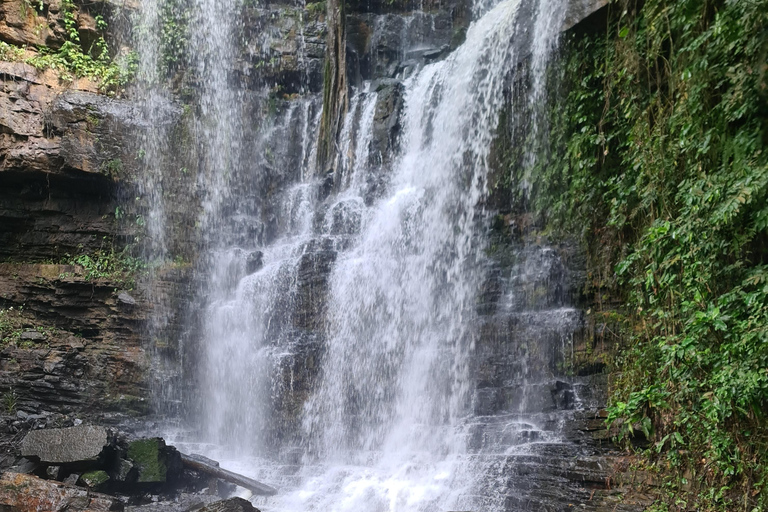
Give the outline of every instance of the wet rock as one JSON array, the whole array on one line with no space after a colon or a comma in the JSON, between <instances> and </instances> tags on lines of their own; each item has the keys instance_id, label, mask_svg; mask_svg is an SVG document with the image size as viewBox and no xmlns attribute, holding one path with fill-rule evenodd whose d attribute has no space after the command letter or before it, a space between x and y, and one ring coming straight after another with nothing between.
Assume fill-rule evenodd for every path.
<instances>
[{"instance_id":1,"label":"wet rock","mask_svg":"<svg viewBox=\"0 0 768 512\"><path fill-rule=\"evenodd\" d=\"M499 405L499 390L495 388L483 388L475 391L473 402L473 409L475 414L480 415L489 415L494 414L498 411Z\"/></svg>"},{"instance_id":2,"label":"wet rock","mask_svg":"<svg viewBox=\"0 0 768 512\"><path fill-rule=\"evenodd\" d=\"M46 463L70 463L95 461L107 443L107 431L102 427L82 425L74 427L58 429L50 429L31 431L23 440L21 446L21 454L26 457L35 457Z\"/></svg>"},{"instance_id":3,"label":"wet rock","mask_svg":"<svg viewBox=\"0 0 768 512\"><path fill-rule=\"evenodd\" d=\"M246 272L250 274L256 272L262 268L263 264L263 251L254 251L249 254L246 258Z\"/></svg>"},{"instance_id":4,"label":"wet rock","mask_svg":"<svg viewBox=\"0 0 768 512\"><path fill-rule=\"evenodd\" d=\"M260 512L250 502L242 498L236 497L210 504L200 509L200 512Z\"/></svg>"},{"instance_id":5,"label":"wet rock","mask_svg":"<svg viewBox=\"0 0 768 512\"><path fill-rule=\"evenodd\" d=\"M116 499L109 496L95 493L91 490L75 487L71 487L63 483L45 480L29 475L6 472L0 476L0 509L14 511L38 511L57 512L61 511L74 512L105 512L121 508L121 503Z\"/></svg>"},{"instance_id":6,"label":"wet rock","mask_svg":"<svg viewBox=\"0 0 768 512\"><path fill-rule=\"evenodd\" d=\"M97 470L82 474L78 480L78 484L93 489L100 487L111 479L105 471L101 470Z\"/></svg>"},{"instance_id":7,"label":"wet rock","mask_svg":"<svg viewBox=\"0 0 768 512\"><path fill-rule=\"evenodd\" d=\"M575 405L576 397L573 386L571 384L561 381L556 381L555 387L552 391L553 400L557 408L562 410L573 409Z\"/></svg>"},{"instance_id":8,"label":"wet rock","mask_svg":"<svg viewBox=\"0 0 768 512\"><path fill-rule=\"evenodd\" d=\"M0 364L0 388L14 390L18 408L30 416L24 419L30 427L53 426L71 426L73 416L88 420L95 413L101 414L113 408L123 413L145 410L147 405L138 398L147 395L143 387L147 374L144 370L146 359L141 343L141 320L148 310L142 307L119 307L114 298L115 283L107 281L96 283L74 275L78 270L74 265L0 263L0 294L7 301L5 305L24 304L24 310L5 314L15 323L44 327L45 343L22 343L3 346ZM0 250L14 250L1 231L6 225L4 214L4 187L0 186ZM87 220L76 216L71 225L74 230L91 227ZM47 413L69 415L67 422L59 422L47 417ZM53 239L74 242L66 233L58 232ZM40 243L49 236L29 232L29 236ZM87 216L89 209L83 208L80 213ZM89 211L99 218L103 215L96 211Z\"/></svg>"}]
</instances>

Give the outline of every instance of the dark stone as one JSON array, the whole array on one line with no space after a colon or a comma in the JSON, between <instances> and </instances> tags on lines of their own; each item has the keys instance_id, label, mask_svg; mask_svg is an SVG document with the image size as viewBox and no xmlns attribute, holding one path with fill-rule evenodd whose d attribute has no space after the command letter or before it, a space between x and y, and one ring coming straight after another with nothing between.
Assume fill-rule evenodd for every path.
<instances>
[{"instance_id":1,"label":"dark stone","mask_svg":"<svg viewBox=\"0 0 768 512\"><path fill-rule=\"evenodd\" d=\"M199 512L260 512L250 502L242 498L237 497L213 503L202 508Z\"/></svg>"},{"instance_id":2,"label":"dark stone","mask_svg":"<svg viewBox=\"0 0 768 512\"><path fill-rule=\"evenodd\" d=\"M71 463L96 461L107 442L107 431L102 427L86 425L67 428L36 430L27 434L21 445L21 454L26 457L34 457L46 463Z\"/></svg>"},{"instance_id":3,"label":"dark stone","mask_svg":"<svg viewBox=\"0 0 768 512\"><path fill-rule=\"evenodd\" d=\"M246 258L246 272L249 274L254 273L261 269L263 265L263 251L254 251L249 254Z\"/></svg>"},{"instance_id":4,"label":"dark stone","mask_svg":"<svg viewBox=\"0 0 768 512\"><path fill-rule=\"evenodd\" d=\"M476 415L491 415L498 412L499 404L499 396L498 389L494 388L482 388L475 391L473 402L473 410Z\"/></svg>"},{"instance_id":5,"label":"dark stone","mask_svg":"<svg viewBox=\"0 0 768 512\"><path fill-rule=\"evenodd\" d=\"M35 461L30 460L26 458L22 458L13 466L8 470L14 473L30 474L36 471L40 467L40 463Z\"/></svg>"},{"instance_id":6,"label":"dark stone","mask_svg":"<svg viewBox=\"0 0 768 512\"><path fill-rule=\"evenodd\" d=\"M135 467L130 461L120 458L115 465L114 472L113 476L116 481L121 482L125 482L128 478L132 469Z\"/></svg>"},{"instance_id":7,"label":"dark stone","mask_svg":"<svg viewBox=\"0 0 768 512\"><path fill-rule=\"evenodd\" d=\"M62 467L57 465L54 465L46 467L46 476L50 479L59 480L61 476L62 471Z\"/></svg>"},{"instance_id":8,"label":"dark stone","mask_svg":"<svg viewBox=\"0 0 768 512\"><path fill-rule=\"evenodd\" d=\"M575 401L576 397L573 386L571 384L561 381L557 381L555 384L555 389L552 390L552 397L556 407L562 410L573 409L575 405Z\"/></svg>"}]
</instances>

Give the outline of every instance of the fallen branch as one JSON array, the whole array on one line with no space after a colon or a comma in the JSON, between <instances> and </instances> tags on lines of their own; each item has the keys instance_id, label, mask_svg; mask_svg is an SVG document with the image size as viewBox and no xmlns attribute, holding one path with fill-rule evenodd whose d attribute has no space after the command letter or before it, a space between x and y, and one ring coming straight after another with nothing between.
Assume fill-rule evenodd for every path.
<instances>
[{"instance_id":1,"label":"fallen branch","mask_svg":"<svg viewBox=\"0 0 768 512\"><path fill-rule=\"evenodd\" d=\"M220 467L210 460L203 457L193 456L181 453L181 458L184 465L196 470L245 488L256 494L269 496L277 494L277 489L239 474L227 470Z\"/></svg>"}]
</instances>

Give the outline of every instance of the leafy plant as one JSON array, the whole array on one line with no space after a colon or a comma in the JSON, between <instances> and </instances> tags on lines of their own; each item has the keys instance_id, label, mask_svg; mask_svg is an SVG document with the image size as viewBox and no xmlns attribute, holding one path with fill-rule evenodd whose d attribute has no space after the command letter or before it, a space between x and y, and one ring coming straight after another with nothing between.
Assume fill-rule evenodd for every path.
<instances>
[{"instance_id":1,"label":"leafy plant","mask_svg":"<svg viewBox=\"0 0 768 512\"><path fill-rule=\"evenodd\" d=\"M629 323L626 346L616 355L617 382L608 416L626 443L639 428L653 441L648 454L677 471L670 511L692 506L699 510L752 510L768 506L768 288L768 73L768 1L625 0L613 3L608 32L571 42L565 59L551 74L562 86L550 116L551 135L540 150L535 169L527 171L530 182L525 197L541 219L562 231L580 233L590 251L591 273L602 276L590 283L592 294L609 291L623 302ZM519 162L512 148L503 158L511 162L507 185L521 182ZM683 474L694 475L687 496L681 491Z\"/></svg>"},{"instance_id":2,"label":"leafy plant","mask_svg":"<svg viewBox=\"0 0 768 512\"><path fill-rule=\"evenodd\" d=\"M16 396L15 390L11 389L4 393L2 397L3 405L4 410L8 413L11 414L15 413L17 406L18 401Z\"/></svg>"},{"instance_id":3,"label":"leafy plant","mask_svg":"<svg viewBox=\"0 0 768 512\"><path fill-rule=\"evenodd\" d=\"M91 254L86 253L67 257L66 263L82 267L85 272L85 280L92 280L106 279L132 286L136 275L146 267L145 262L139 258L132 256L128 247L120 251L116 251L111 247L105 249L101 249Z\"/></svg>"},{"instance_id":4,"label":"leafy plant","mask_svg":"<svg viewBox=\"0 0 768 512\"><path fill-rule=\"evenodd\" d=\"M0 40L0 61L16 62L22 60L24 55L24 50L20 48Z\"/></svg>"},{"instance_id":5,"label":"leafy plant","mask_svg":"<svg viewBox=\"0 0 768 512\"><path fill-rule=\"evenodd\" d=\"M63 22L67 39L57 51L44 46L38 47L38 54L27 59L28 63L39 69L53 69L59 71L63 79L71 80L77 77L87 77L99 81L100 88L106 92L112 92L128 83L134 77L137 67L137 56L133 51L120 60L113 60L110 54L108 45L102 34L87 49L83 48L77 25L77 8L72 0L63 0L61 5ZM107 24L103 17L99 15L95 17L97 29L102 32L106 31Z\"/></svg>"}]
</instances>

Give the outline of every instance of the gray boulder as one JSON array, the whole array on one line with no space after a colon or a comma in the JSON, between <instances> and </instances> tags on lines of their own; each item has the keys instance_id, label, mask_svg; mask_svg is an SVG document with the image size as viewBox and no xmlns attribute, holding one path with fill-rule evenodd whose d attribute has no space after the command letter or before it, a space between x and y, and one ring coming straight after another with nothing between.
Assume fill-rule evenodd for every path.
<instances>
[{"instance_id":1,"label":"gray boulder","mask_svg":"<svg viewBox=\"0 0 768 512\"><path fill-rule=\"evenodd\" d=\"M55 429L48 429L31 431L23 440L21 446L21 455L25 457L33 457L50 464L57 464L95 461L108 441L107 430L101 427L86 425L80 425L75 427Z\"/></svg>"}]
</instances>

